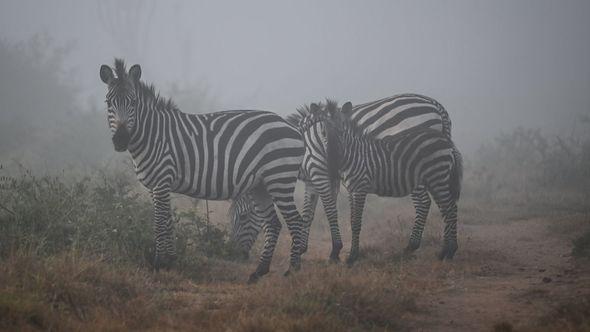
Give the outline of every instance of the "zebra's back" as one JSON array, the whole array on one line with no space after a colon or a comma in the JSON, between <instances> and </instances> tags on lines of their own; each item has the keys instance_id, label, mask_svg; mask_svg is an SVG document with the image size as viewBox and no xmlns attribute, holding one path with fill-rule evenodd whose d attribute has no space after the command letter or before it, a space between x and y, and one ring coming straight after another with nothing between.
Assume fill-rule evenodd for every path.
<instances>
[{"instance_id":1,"label":"zebra's back","mask_svg":"<svg viewBox=\"0 0 590 332\"><path fill-rule=\"evenodd\" d=\"M408 131L413 131L428 128L434 129L443 132L445 135L450 137L450 128L451 124L447 113L443 106L435 100L429 97L417 94L400 94L385 98L375 101L354 106L347 116L361 128L363 132L368 133L377 138L384 138L390 136L402 135Z\"/></svg>"}]
</instances>

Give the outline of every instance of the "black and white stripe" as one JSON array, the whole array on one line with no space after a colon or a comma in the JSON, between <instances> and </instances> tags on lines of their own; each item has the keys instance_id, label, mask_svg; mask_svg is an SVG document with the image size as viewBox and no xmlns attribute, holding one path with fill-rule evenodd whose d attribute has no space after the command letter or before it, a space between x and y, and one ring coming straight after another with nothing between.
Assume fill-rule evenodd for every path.
<instances>
[{"instance_id":1,"label":"black and white stripe","mask_svg":"<svg viewBox=\"0 0 590 332\"><path fill-rule=\"evenodd\" d=\"M116 78L110 67L103 65L100 71L101 78L108 86L107 100L109 124L113 132L113 142L117 151L128 150L132 156L138 180L153 193L156 251L155 267L166 266L175 258L173 227L170 212L170 192L181 193L192 197L215 200L227 200L246 195L255 203L256 213L265 220L266 245L255 273L251 277L251 281L268 272L277 237L281 227L274 206L278 209L285 220L293 239L291 251L291 267L298 268L300 263L300 255L302 219L295 206L293 195L303 153L303 144L299 133L277 114L263 111L229 111L195 115L181 112L171 101L166 101L156 95L153 88L140 81L141 70L138 65L132 66L127 74L123 61L115 60Z\"/></svg>"},{"instance_id":2,"label":"black and white stripe","mask_svg":"<svg viewBox=\"0 0 590 332\"><path fill-rule=\"evenodd\" d=\"M381 196L402 197L416 192L417 188L430 193L442 212L445 222L444 246L439 258L452 258L457 248L456 232L457 210L456 203L459 197L462 172L462 160L460 154L449 137L440 131L428 128L418 129L383 139L364 133L363 128L349 118L352 108L351 103L346 103L340 112L334 103L328 103L324 109L312 103L310 110L300 121L306 150L303 167L308 171L309 164L305 164L308 159L320 160L329 170L328 178L334 177L334 171L340 176L344 185L350 191L351 208L352 242L349 263L358 258L359 239L363 209L367 193L372 193ZM428 212L430 200L421 199L418 203L428 205L417 213L425 218ZM312 184L317 179L311 174Z\"/></svg>"},{"instance_id":3,"label":"black and white stripe","mask_svg":"<svg viewBox=\"0 0 590 332\"><path fill-rule=\"evenodd\" d=\"M348 118L357 125L360 130L377 138L393 137L426 128L430 128L442 132L446 137L451 138L451 122L447 112L443 106L433 98L417 94L408 93L397 95L358 105L345 112ZM305 160L306 167L315 177L317 188L310 184L308 175L303 174L300 178L306 182L304 199L303 216L306 225L311 225L317 204L319 191L325 193L322 200L329 224L332 237L332 251L330 255L331 259L337 260L342 246L340 233L337 221L336 198L340 185L338 177L330 179L326 177L327 171L327 165L323 165L321 160L309 156ZM416 207L416 217L408 248L418 248L421 240L426 220L424 213L428 211L429 202L424 199L425 192L423 188L419 187L411 194ZM233 229L234 238L242 244L242 250L248 252L258 233L252 231L244 232L236 231L237 227ZM234 224L241 224L241 229L253 230L260 221L253 216L247 217L242 213L243 219L235 220ZM287 119L297 128L302 117L309 112L309 108L301 108L297 114L292 115ZM309 228L305 228L303 250L307 249L307 243ZM248 203L241 202L242 207ZM327 198L330 193L333 197Z\"/></svg>"}]
</instances>

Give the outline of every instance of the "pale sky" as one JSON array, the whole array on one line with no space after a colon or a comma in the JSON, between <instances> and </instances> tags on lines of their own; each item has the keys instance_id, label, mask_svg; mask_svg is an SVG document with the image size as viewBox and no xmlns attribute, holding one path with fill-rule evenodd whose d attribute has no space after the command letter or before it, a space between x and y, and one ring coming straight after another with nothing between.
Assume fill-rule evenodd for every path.
<instances>
[{"instance_id":1,"label":"pale sky","mask_svg":"<svg viewBox=\"0 0 590 332\"><path fill-rule=\"evenodd\" d=\"M97 74L101 63L111 64L115 56L125 58L129 64L139 63L143 70L143 78L162 88L174 83L187 83L207 87L221 108L212 111L228 108L266 109L287 115L300 105L328 97L343 102L361 103L399 93L416 92L434 97L446 107L453 121L453 135L459 145L471 149L500 132L507 132L517 126L539 127L546 131L571 129L578 114L590 114L590 1L503 0L499 1L311 1L160 1L154 4L148 1L60 1L1 0L0 5L0 38L10 41L24 41L39 33L46 33L59 45L74 44L68 59L68 69L73 70L84 95L102 103L106 89Z\"/></svg>"}]
</instances>

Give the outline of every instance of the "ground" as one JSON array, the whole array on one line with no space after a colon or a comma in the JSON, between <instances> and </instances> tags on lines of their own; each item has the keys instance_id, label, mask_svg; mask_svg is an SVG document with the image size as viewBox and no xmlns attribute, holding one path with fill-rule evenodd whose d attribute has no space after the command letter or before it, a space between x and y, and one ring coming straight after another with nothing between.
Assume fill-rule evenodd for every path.
<instances>
[{"instance_id":1,"label":"ground","mask_svg":"<svg viewBox=\"0 0 590 332\"><path fill-rule=\"evenodd\" d=\"M208 271L196 278L182 271L154 273L144 268L115 267L76 253L44 261L8 260L4 267L5 281L0 274L0 328L8 330L20 329L95 330L161 329L238 331L377 330L408 331L590 331L590 260L571 256L573 239L590 229L589 214L577 212L553 212L540 215L509 210L486 210L469 204L460 211L459 250L453 261L441 262L436 259L442 227L437 211L431 212L422 246L411 259L400 257L412 224L412 209L406 200L391 206L390 211L376 210L375 206L384 206L382 201L369 204L361 240L363 257L352 267L327 262L330 236L324 221L318 220L312 231L309 253L304 258L302 270L288 278L281 275L287 269L289 238L283 233L269 274L254 285L246 285L247 275L255 268L255 258L243 263L206 260L202 269ZM349 243L349 228L342 222L343 238ZM18 297L18 306L9 300ZM345 258L346 246L341 258Z\"/></svg>"},{"instance_id":2,"label":"ground","mask_svg":"<svg viewBox=\"0 0 590 332\"><path fill-rule=\"evenodd\" d=\"M416 314L408 315L405 326L412 330L467 331L484 331L504 323L517 329L536 328L551 311L578 298L590 295L590 266L571 258L571 240L578 232L580 225L588 225L584 216L571 216L566 218L535 218L514 221L503 225L465 225L462 229L466 239L462 247L464 252L451 264L441 264L434 262L422 265L417 261L413 263L413 268L426 277L440 278L444 285L417 299L417 307L424 309ZM568 232L558 229L556 225L572 227ZM554 326L557 330L565 326Z\"/></svg>"}]
</instances>

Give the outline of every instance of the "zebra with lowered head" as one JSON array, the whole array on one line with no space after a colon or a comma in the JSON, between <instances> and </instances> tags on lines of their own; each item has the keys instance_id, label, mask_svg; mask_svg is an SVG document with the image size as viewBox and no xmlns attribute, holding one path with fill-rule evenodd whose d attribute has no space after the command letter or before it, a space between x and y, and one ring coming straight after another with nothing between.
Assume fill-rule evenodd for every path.
<instances>
[{"instance_id":1,"label":"zebra with lowered head","mask_svg":"<svg viewBox=\"0 0 590 332\"><path fill-rule=\"evenodd\" d=\"M100 69L100 78L108 87L106 98L108 123L112 132L112 140L116 151L130 151L138 180L151 192L154 209L155 255L154 264L156 269L169 266L176 257L170 207L170 192L179 193L198 198L214 200L227 200L246 195L253 201L258 215L264 216L265 244L257 269L250 277L251 282L268 272L275 246L281 226L274 207L278 209L285 221L292 237L290 268L299 269L302 219L296 208L293 196L303 153L303 144L300 134L282 118L274 113L263 111L228 111L204 114L190 114L181 112L172 101L161 98L154 88L140 81L141 69L139 65L133 65L127 73L123 60L116 59L114 69L104 64Z\"/></svg>"},{"instance_id":2,"label":"zebra with lowered head","mask_svg":"<svg viewBox=\"0 0 590 332\"><path fill-rule=\"evenodd\" d=\"M325 165L330 173L337 173L350 193L352 239L351 251L347 262L352 263L358 258L362 215L367 194L372 193L380 196L401 197L409 195L419 187L431 194L443 215L445 223L443 248L437 257L441 259L452 259L458 247L456 238L457 204L460 193L462 173L462 157L449 137L440 131L427 128L381 139L362 131L362 127L349 117L352 107L350 102L344 104L341 112L334 103L329 102L323 109L315 103L310 106L309 111L299 120L306 151L304 159L312 157ZM316 181L312 175L311 182ZM329 174L331 178L337 175ZM304 163L304 168L309 166Z\"/></svg>"},{"instance_id":3,"label":"zebra with lowered head","mask_svg":"<svg viewBox=\"0 0 590 332\"><path fill-rule=\"evenodd\" d=\"M396 136L427 128L439 131L447 137L451 138L451 121L445 108L436 100L427 96L411 93L404 93L357 105L343 112L353 121L362 132L378 138L384 138ZM305 182L303 217L306 225L311 226L319 196L321 197L330 227L332 238L332 251L329 259L338 260L340 251L343 246L337 221L336 199L340 185L340 180L337 173L328 171L328 166L319 159L308 156L304 161L305 166L299 178ZM233 238L243 251L247 253L257 237L261 224L261 220L251 213L252 209L249 205L247 197L243 197L235 202L230 218L232 222L232 232ZM410 194L416 210L415 221L406 251L410 252L419 248L430 204L430 198L424 187L419 186ZM286 119L297 128L302 117L309 113L309 107L305 106ZM303 249L306 251L309 227L305 227ZM309 179L312 175L317 180L312 184ZM304 175L306 168L311 175Z\"/></svg>"}]
</instances>

